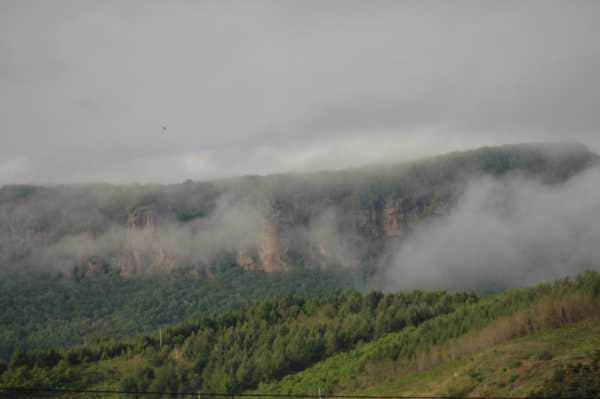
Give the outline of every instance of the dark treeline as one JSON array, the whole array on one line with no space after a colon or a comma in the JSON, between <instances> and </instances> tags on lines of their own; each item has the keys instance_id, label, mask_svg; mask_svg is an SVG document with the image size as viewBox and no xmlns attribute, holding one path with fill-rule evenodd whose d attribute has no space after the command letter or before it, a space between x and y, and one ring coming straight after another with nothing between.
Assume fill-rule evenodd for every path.
<instances>
[{"instance_id":1,"label":"dark treeline","mask_svg":"<svg viewBox=\"0 0 600 399\"><path fill-rule=\"evenodd\" d=\"M296 293L301 294L307 298L335 296L355 286L353 273L330 270L304 269L298 268L286 274L269 274L259 271L247 271L235 265L232 260L225 259L212 270L212 279L192 278L183 268L156 276L132 279L123 278L116 273L111 273L95 278L67 279L55 274L36 274L22 278L13 277L0 280L0 306L3 310L0 314L0 359L8 360L16 348L27 351L38 349L57 348L79 344L103 337L116 337L136 335L184 320L195 319L212 312L238 308L258 300Z\"/></svg>"},{"instance_id":2,"label":"dark treeline","mask_svg":"<svg viewBox=\"0 0 600 399\"><path fill-rule=\"evenodd\" d=\"M128 391L210 391L236 393L255 388L262 382L275 381L304 369L332 355L352 349L358 345L411 326L416 326L437 316L453 312L457 307L479 301L475 294L415 291L410 293L384 295L378 292L363 295L354 293L327 299L314 299L290 295L274 300L265 300L239 310L231 310L178 325L152 334L124 340L104 340L70 349L26 352L17 350L9 361L0 365L0 384L5 386L81 388L105 384L115 386ZM136 365L130 371L108 371L97 366L102 362L122 362Z\"/></svg>"}]
</instances>

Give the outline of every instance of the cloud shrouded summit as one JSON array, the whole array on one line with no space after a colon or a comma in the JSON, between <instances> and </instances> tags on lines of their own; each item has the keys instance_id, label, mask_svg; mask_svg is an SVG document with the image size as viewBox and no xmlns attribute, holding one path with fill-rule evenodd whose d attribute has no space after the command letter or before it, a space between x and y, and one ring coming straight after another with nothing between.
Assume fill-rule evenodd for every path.
<instances>
[{"instance_id":1,"label":"cloud shrouded summit","mask_svg":"<svg viewBox=\"0 0 600 399\"><path fill-rule=\"evenodd\" d=\"M255 2L55 1L4 0L0 6L0 166L0 183L56 183L89 181L134 182L167 182L245 174L346 167L364 163L414 158L435 152L507 142L568 140L582 142L599 151L600 47L595 44L600 35L598 2L427 2L355 1Z\"/></svg>"}]
</instances>

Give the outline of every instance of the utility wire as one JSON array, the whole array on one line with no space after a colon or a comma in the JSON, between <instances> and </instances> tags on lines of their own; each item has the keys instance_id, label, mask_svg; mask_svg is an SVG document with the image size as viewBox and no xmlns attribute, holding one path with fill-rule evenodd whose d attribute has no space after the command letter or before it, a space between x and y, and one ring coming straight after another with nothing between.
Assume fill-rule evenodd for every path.
<instances>
[{"instance_id":1,"label":"utility wire","mask_svg":"<svg viewBox=\"0 0 600 399\"><path fill-rule=\"evenodd\" d=\"M0 387L0 392L17 393L81 393L105 395L111 394L132 395L159 395L182 396L194 396L200 398L268 398L316 399L320 399L318 395L304 394L279 394L259 393L255 394L243 393L238 394L218 393L194 392L177 392L155 391L131 391L109 390L88 390L66 389L38 388L8 387ZM322 395L327 399L450 399L452 396L413 396L391 395ZM472 399L527 399L524 397L472 397Z\"/></svg>"}]
</instances>

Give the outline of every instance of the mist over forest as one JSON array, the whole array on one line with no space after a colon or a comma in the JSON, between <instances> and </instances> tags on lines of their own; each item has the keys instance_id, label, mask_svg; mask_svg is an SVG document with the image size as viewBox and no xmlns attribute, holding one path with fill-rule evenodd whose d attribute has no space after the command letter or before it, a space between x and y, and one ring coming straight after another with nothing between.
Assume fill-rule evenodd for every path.
<instances>
[{"instance_id":1,"label":"mist over forest","mask_svg":"<svg viewBox=\"0 0 600 399\"><path fill-rule=\"evenodd\" d=\"M597 244L600 240L600 196L596 189L600 182L600 169L595 167L558 186L545 186L536 181L518 177L506 179L483 178L472 181L455 208L444 218L418 226L402 245L392 250L391 263L386 265L382 280L385 288L391 290L410 287L450 289L487 287L491 289L528 286L539 282L576 274L586 270L598 270L600 252Z\"/></svg>"},{"instance_id":2,"label":"mist over forest","mask_svg":"<svg viewBox=\"0 0 600 399\"><path fill-rule=\"evenodd\" d=\"M600 397L600 58L600 2L595 0L459 1L317 0L290 1L0 0L0 397L131 397L219 396L374 397Z\"/></svg>"},{"instance_id":3,"label":"mist over forest","mask_svg":"<svg viewBox=\"0 0 600 399\"><path fill-rule=\"evenodd\" d=\"M164 186L124 185L8 186L2 189L2 269L17 272L56 272L70 278L75 270L91 276L112 271L131 278L181 269L209 279L215 265L225 256L244 269L280 273L298 267L321 270L331 268L364 274L363 282L356 287L389 290L420 288L492 290L525 285L576 273L598 266L598 195L593 191L599 181L597 156L582 146L533 144L460 152L414 162L365 167L345 171L245 177L201 183L190 182Z\"/></svg>"}]
</instances>

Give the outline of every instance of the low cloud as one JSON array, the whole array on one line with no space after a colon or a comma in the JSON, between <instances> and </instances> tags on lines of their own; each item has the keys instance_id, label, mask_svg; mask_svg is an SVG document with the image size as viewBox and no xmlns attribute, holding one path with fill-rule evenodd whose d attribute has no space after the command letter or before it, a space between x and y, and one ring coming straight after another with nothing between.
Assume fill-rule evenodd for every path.
<instances>
[{"instance_id":1,"label":"low cloud","mask_svg":"<svg viewBox=\"0 0 600 399\"><path fill-rule=\"evenodd\" d=\"M307 234L311 244L322 258L326 259L328 263L347 268L355 269L359 267L365 254L366 246L365 240L357 235L352 229L344 228L344 216L340 214L340 210L335 207L330 207L319 214L311 223L307 230Z\"/></svg>"},{"instance_id":2,"label":"low cloud","mask_svg":"<svg viewBox=\"0 0 600 399\"><path fill-rule=\"evenodd\" d=\"M264 217L256 206L238 202L224 194L219 200L215 209L211 214L186 223L180 223L173 220L160 220L160 216L149 211L148 215L141 214L142 225L126 227L115 224L97 235L86 232L79 234L70 234L60 238L58 242L34 249L33 262L38 269L69 272L76 266L92 258L96 258L105 263L125 269L125 273L137 273L158 272L184 266L207 267L220 255L255 248L258 243L259 233L264 222Z\"/></svg>"},{"instance_id":3,"label":"low cloud","mask_svg":"<svg viewBox=\"0 0 600 399\"><path fill-rule=\"evenodd\" d=\"M114 183L172 183L188 179L205 180L226 176L349 167L371 162L411 159L440 152L513 142L565 140L580 141L600 152L598 98L600 90L600 47L591 44L600 34L600 1L459 2L377 1L372 4L354 0L304 1L295 4L266 1L195 2L180 0L166 2L133 0L96 2L3 0L0 9L0 136L0 184L52 184L103 181Z\"/></svg>"},{"instance_id":4,"label":"low cloud","mask_svg":"<svg viewBox=\"0 0 600 399\"><path fill-rule=\"evenodd\" d=\"M28 267L67 272L93 256L114 266L133 267L135 272L151 272L186 266L206 267L222 254L249 254L260 268L260 245L280 247L283 257L290 255L290 263L302 256L307 266L328 266L333 264L353 269L361 267L367 255L381 254L380 266L371 285L388 290L420 288L489 289L526 285L600 266L600 169L593 168L560 184L549 185L524 177L512 176L501 179L474 178L446 214L404 229L381 253L370 247L369 238L357 231L356 216L345 214L350 208L319 193L335 183L326 173L317 177L284 175L265 178L246 177L203 184L190 183L173 186L112 186L14 187L1 191L0 215L0 265L7 270L13 267ZM546 157L567 158L572 148L567 146L568 154L546 148ZM410 186L408 194L417 195L420 186ZM462 180L448 182L463 191ZM265 240L265 231L274 235L273 241ZM293 200L277 203L279 195ZM315 192L297 197L304 189ZM310 203L302 198L321 199ZM275 218L280 225L268 225Z\"/></svg>"},{"instance_id":5,"label":"low cloud","mask_svg":"<svg viewBox=\"0 0 600 399\"><path fill-rule=\"evenodd\" d=\"M595 168L561 185L546 186L534 181L516 178L498 180L481 179L472 183L453 211L446 217L417 226L413 234L391 252L391 263L384 266L379 279L384 289L438 288L449 289L493 289L524 286L558 277L575 274L588 269L600 270L600 169Z\"/></svg>"}]
</instances>

